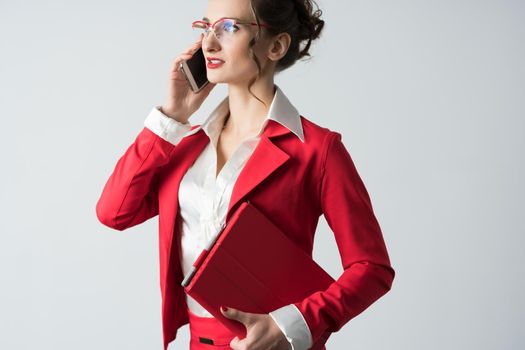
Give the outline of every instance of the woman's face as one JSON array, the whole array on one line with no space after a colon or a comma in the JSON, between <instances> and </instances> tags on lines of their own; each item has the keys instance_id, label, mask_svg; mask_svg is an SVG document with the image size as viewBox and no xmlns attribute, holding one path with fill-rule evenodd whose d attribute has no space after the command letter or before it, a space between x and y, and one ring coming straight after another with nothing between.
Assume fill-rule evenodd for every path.
<instances>
[{"instance_id":1,"label":"woman's face","mask_svg":"<svg viewBox=\"0 0 525 350\"><path fill-rule=\"evenodd\" d=\"M242 85L249 82L257 73L257 65L250 56L249 51L249 43L256 35L258 27L244 24L238 24L232 32L226 33L221 39L217 39L211 30L202 40L202 48L206 59L207 73L208 80L213 83L229 83ZM207 9L204 17L208 19L209 23L213 23L217 20L223 17L232 18L238 18L242 22L256 22L251 11L249 0L209 0ZM253 51L261 65L261 75L265 74L267 61L266 52L268 49L268 43L264 38L264 30L262 27L260 35L257 43L252 47ZM224 61L221 65L216 68L210 68L208 65L208 58L215 57Z\"/></svg>"}]
</instances>

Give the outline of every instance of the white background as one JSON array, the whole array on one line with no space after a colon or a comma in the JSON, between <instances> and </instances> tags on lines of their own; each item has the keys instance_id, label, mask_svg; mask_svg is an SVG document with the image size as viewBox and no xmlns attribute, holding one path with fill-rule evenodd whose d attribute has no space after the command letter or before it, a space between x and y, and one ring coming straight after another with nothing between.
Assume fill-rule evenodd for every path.
<instances>
[{"instance_id":1,"label":"white background","mask_svg":"<svg viewBox=\"0 0 525 350\"><path fill-rule=\"evenodd\" d=\"M525 272L523 207L524 189L525 2L516 0L364 1L318 1L326 24L321 39L313 43L310 62L301 62L276 77L276 81L306 119L341 133L372 199L396 275L391 291L329 338L327 350L366 349L524 349L525 311L523 293ZM104 226L96 219L95 204L116 162L143 127L144 118L154 105L163 104L167 91L167 77L172 60L193 41L190 22L203 16L207 2L155 1L0 1L0 105L1 109L0 236L0 349L162 349L157 218L120 233ZM336 278L343 271L332 232L321 217L315 241L314 258ZM200 123L228 91L219 84L190 122ZM188 325L182 327L169 349L188 349Z\"/></svg>"}]
</instances>

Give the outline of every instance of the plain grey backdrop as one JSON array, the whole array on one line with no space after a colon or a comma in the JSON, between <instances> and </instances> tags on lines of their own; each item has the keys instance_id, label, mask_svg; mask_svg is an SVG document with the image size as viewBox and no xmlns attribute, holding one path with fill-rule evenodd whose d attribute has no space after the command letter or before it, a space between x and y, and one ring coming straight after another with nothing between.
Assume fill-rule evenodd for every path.
<instances>
[{"instance_id":1,"label":"plain grey backdrop","mask_svg":"<svg viewBox=\"0 0 525 350\"><path fill-rule=\"evenodd\" d=\"M524 197L525 27L525 2L516 0L366 1L319 0L326 26L321 38L312 44L312 60L298 63L275 79L304 117L340 133L372 198L396 275L391 291L329 338L327 349L521 349L525 348L524 253L523 201ZM0 191L0 349L162 349L157 218L122 232L105 227L96 219L95 204L117 161L142 128L147 113L166 98L168 73L173 59L192 42L191 21L203 16L207 1L0 1L0 98L2 119ZM335 278L343 271L333 234L321 216L315 240L314 258ZM226 85L218 85L190 122L200 124L227 92ZM188 325L182 327L170 349L189 349Z\"/></svg>"}]
</instances>

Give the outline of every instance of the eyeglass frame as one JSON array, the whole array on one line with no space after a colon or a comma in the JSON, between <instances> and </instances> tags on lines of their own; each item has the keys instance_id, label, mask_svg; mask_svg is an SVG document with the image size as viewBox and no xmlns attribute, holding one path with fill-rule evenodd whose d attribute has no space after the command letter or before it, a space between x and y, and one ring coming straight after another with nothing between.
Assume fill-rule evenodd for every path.
<instances>
[{"instance_id":1,"label":"eyeglass frame","mask_svg":"<svg viewBox=\"0 0 525 350\"><path fill-rule=\"evenodd\" d=\"M241 22L234 18L224 17L222 17L212 23L202 20L197 20L192 22L192 28L195 23L202 23L206 25L206 29L204 30L208 31L210 27L216 37L217 38L214 27L216 23L226 19L231 20L235 23L233 23L234 26L238 24L254 25L259 27L272 28L270 25L264 23L260 23L258 24L254 22Z\"/></svg>"}]
</instances>

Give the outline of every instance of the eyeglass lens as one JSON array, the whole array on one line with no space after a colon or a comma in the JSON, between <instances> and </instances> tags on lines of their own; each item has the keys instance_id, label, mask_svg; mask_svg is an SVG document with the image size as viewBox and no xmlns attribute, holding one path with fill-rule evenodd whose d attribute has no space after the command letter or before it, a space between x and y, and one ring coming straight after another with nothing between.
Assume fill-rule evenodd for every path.
<instances>
[{"instance_id":1,"label":"eyeglass lens","mask_svg":"<svg viewBox=\"0 0 525 350\"><path fill-rule=\"evenodd\" d=\"M206 36L210 30L213 30L218 40L224 41L229 39L232 35L237 29L233 20L228 19L224 19L214 24L213 29L207 24L203 24L206 23L201 21L195 23L192 28L199 32L199 36L201 32Z\"/></svg>"}]
</instances>

